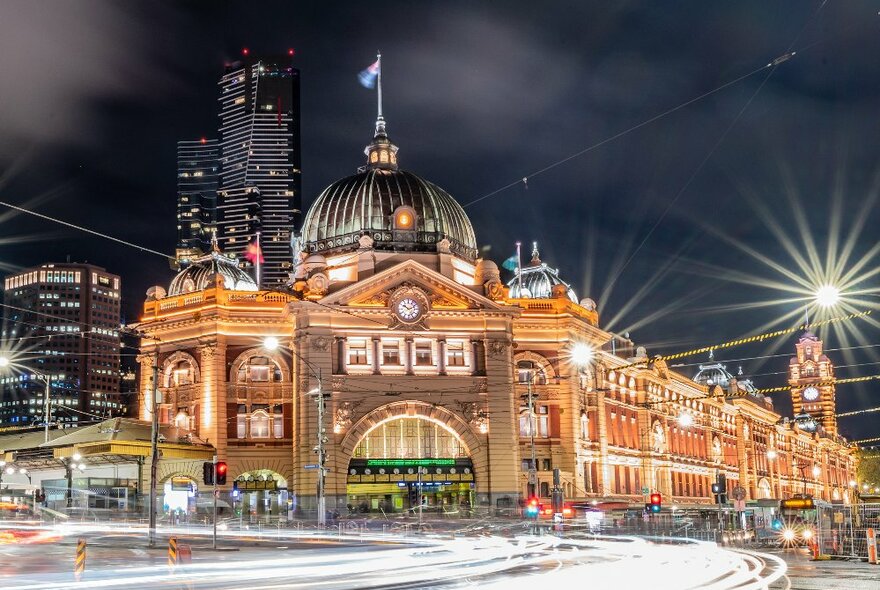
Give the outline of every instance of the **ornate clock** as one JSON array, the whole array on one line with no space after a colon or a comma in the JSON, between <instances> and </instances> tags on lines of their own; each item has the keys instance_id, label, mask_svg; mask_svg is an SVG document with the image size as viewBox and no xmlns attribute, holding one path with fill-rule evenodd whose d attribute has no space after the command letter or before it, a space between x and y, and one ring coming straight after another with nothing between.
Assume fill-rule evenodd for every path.
<instances>
[{"instance_id":1,"label":"ornate clock","mask_svg":"<svg viewBox=\"0 0 880 590\"><path fill-rule=\"evenodd\" d=\"M805 401L814 401L818 398L820 393L818 389L813 386L809 386L803 390L802 395Z\"/></svg>"},{"instance_id":2,"label":"ornate clock","mask_svg":"<svg viewBox=\"0 0 880 590\"><path fill-rule=\"evenodd\" d=\"M420 303L411 297L406 297L398 302L395 308L395 313L402 322L408 323L412 323L418 320L421 316L423 311Z\"/></svg>"}]
</instances>

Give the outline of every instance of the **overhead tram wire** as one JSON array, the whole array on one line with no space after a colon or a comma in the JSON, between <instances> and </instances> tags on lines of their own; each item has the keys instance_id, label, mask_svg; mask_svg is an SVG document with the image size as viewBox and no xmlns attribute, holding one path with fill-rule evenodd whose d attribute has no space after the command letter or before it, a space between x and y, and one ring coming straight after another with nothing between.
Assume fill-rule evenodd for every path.
<instances>
[{"instance_id":1,"label":"overhead tram wire","mask_svg":"<svg viewBox=\"0 0 880 590\"><path fill-rule=\"evenodd\" d=\"M46 220L96 236L104 238L139 250L148 253L157 255L169 260L174 260L175 257L116 237L53 217L30 210L26 208L3 201L0 201L0 205Z\"/></svg>"},{"instance_id":2,"label":"overhead tram wire","mask_svg":"<svg viewBox=\"0 0 880 590\"><path fill-rule=\"evenodd\" d=\"M749 78L767 69L774 71L778 66L794 57L799 52L803 52L824 41L820 40L807 45L796 51L791 51L804 32L824 7L828 0L824 1L810 17L789 45L785 52L766 64L715 88L647 119L581 150L548 165L525 176L466 203L462 207L468 207L479 202L520 184L528 180L555 168L571 160L586 154L602 146L691 105Z\"/></svg>"},{"instance_id":3,"label":"overhead tram wire","mask_svg":"<svg viewBox=\"0 0 880 590\"><path fill-rule=\"evenodd\" d=\"M527 180L549 171L571 160L575 159L626 135L654 122L740 82L768 68L772 64L768 64L752 71L700 95L645 120L564 158L552 163L521 178L464 204L463 207L468 207L518 185Z\"/></svg>"}]
</instances>

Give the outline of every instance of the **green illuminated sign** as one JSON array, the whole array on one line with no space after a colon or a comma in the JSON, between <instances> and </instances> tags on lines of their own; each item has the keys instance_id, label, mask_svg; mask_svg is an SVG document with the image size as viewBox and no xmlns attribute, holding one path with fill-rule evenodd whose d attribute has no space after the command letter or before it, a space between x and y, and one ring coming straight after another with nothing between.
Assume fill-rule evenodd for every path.
<instances>
[{"instance_id":1,"label":"green illuminated sign","mask_svg":"<svg viewBox=\"0 0 880 590\"><path fill-rule=\"evenodd\" d=\"M431 466L455 466L455 459L367 459L367 467L390 467Z\"/></svg>"}]
</instances>

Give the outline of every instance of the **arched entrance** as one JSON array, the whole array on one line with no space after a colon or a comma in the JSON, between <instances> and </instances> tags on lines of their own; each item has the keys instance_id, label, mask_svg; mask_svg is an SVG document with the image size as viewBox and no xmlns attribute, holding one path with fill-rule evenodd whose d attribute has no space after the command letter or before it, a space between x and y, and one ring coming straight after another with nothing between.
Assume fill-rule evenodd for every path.
<instances>
[{"instance_id":1,"label":"arched entrance","mask_svg":"<svg viewBox=\"0 0 880 590\"><path fill-rule=\"evenodd\" d=\"M286 479L276 472L269 469L255 469L241 474L233 481L233 499L235 504L234 508L237 514L250 517L279 516L286 518L288 510L288 484Z\"/></svg>"},{"instance_id":2,"label":"arched entrance","mask_svg":"<svg viewBox=\"0 0 880 590\"><path fill-rule=\"evenodd\" d=\"M348 511L355 513L382 512L400 513L417 509L421 501L422 510L448 514L469 513L475 501L475 477L469 449L461 437L444 421L435 417L411 413L399 415L391 415L371 425L354 447L348 467L346 489Z\"/></svg>"},{"instance_id":3,"label":"arched entrance","mask_svg":"<svg viewBox=\"0 0 880 590\"><path fill-rule=\"evenodd\" d=\"M186 475L175 475L170 477L165 481L163 489L162 506L164 512L174 514L180 516L188 514L195 511L198 497L198 484L194 479Z\"/></svg>"}]
</instances>

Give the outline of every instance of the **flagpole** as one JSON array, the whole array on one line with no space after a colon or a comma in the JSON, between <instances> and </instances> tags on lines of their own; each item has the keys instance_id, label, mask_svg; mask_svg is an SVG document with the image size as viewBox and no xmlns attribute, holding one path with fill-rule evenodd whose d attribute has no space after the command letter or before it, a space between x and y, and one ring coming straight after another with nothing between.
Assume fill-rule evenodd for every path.
<instances>
[{"instance_id":1,"label":"flagpole","mask_svg":"<svg viewBox=\"0 0 880 590\"><path fill-rule=\"evenodd\" d=\"M381 52L377 50L377 62L378 66L377 85L378 119L381 120L383 119L382 106L382 84L381 80L382 76L381 59Z\"/></svg>"},{"instance_id":2,"label":"flagpole","mask_svg":"<svg viewBox=\"0 0 880 590\"><path fill-rule=\"evenodd\" d=\"M256 240L257 250L255 263L256 269L256 281L258 288L261 286L261 261L262 253L260 241L260 236L261 232L257 230L256 235Z\"/></svg>"},{"instance_id":3,"label":"flagpole","mask_svg":"<svg viewBox=\"0 0 880 590\"><path fill-rule=\"evenodd\" d=\"M518 297L523 298L522 286L521 267L521 242L517 241L516 243L517 255L517 269L518 291Z\"/></svg>"}]
</instances>

